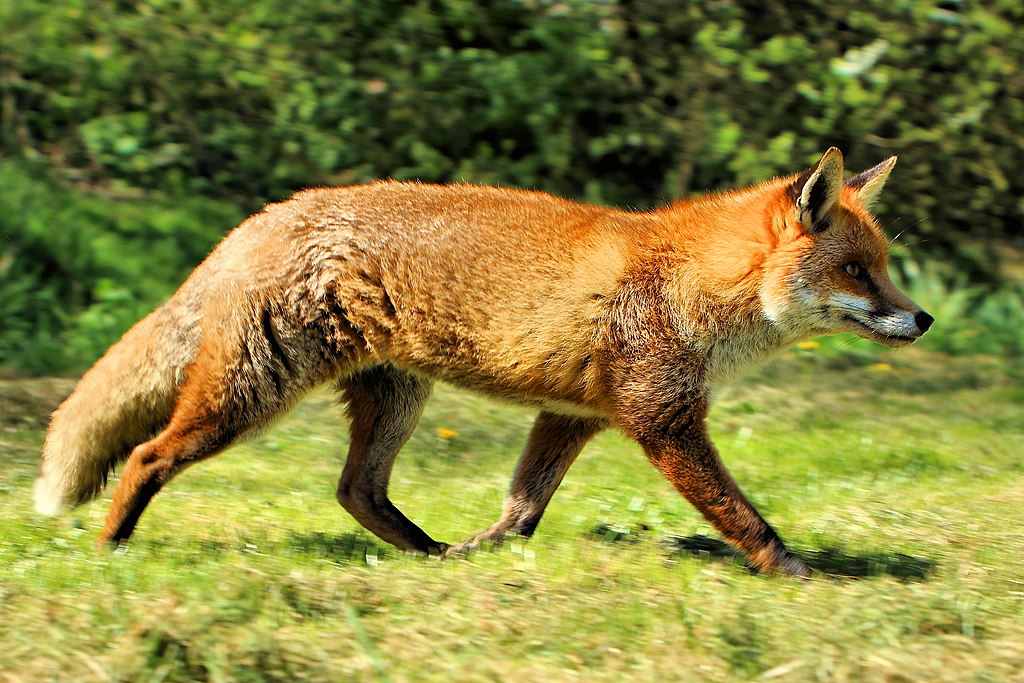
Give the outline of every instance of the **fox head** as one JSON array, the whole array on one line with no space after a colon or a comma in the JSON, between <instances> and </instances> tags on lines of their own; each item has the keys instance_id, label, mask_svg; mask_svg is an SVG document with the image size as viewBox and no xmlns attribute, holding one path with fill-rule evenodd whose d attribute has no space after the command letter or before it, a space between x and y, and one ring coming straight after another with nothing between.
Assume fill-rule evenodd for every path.
<instances>
[{"instance_id":1,"label":"fox head","mask_svg":"<svg viewBox=\"0 0 1024 683\"><path fill-rule=\"evenodd\" d=\"M833 147L807 172L786 181L783 196L773 217L773 230L779 240L766 263L760 296L770 319L800 337L849 331L894 348L912 343L929 328L934 319L892 283L887 271L888 243L870 209L895 164L895 156L844 182L842 152Z\"/></svg>"}]
</instances>

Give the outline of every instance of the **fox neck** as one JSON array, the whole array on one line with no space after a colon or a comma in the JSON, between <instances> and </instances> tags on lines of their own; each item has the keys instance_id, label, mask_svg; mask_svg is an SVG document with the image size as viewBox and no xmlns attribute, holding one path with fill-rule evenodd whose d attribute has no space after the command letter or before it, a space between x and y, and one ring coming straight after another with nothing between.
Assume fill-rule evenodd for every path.
<instances>
[{"instance_id":1,"label":"fox neck","mask_svg":"<svg viewBox=\"0 0 1024 683\"><path fill-rule=\"evenodd\" d=\"M686 276L702 290L719 297L733 299L746 299L757 294L762 283L765 267L776 250L792 236L781 234L785 229L783 222L776 219L778 205L785 193L784 183L780 180L743 189L675 203L660 212L664 229L656 238L669 250L677 253L688 266Z\"/></svg>"},{"instance_id":2,"label":"fox neck","mask_svg":"<svg viewBox=\"0 0 1024 683\"><path fill-rule=\"evenodd\" d=\"M693 340L698 353L704 357L707 381L712 391L735 376L763 362L777 352L800 340L813 335L802 320L789 318L773 297L765 295L769 289L775 287L773 261L782 256L797 236L788 234L778 203L785 201L785 180L777 180L746 189L677 203L660 212L666 228L659 241L673 263L667 269L665 286L667 298L681 338Z\"/></svg>"}]
</instances>

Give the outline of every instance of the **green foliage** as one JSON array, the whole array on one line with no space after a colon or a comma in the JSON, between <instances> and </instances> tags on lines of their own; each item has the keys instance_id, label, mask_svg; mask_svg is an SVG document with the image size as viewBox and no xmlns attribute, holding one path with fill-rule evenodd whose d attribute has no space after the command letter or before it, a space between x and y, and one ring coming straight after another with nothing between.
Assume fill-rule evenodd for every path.
<instances>
[{"instance_id":1,"label":"green foliage","mask_svg":"<svg viewBox=\"0 0 1024 683\"><path fill-rule=\"evenodd\" d=\"M986 353L1020 358L1024 356L1024 283L1009 284L996 291L969 284L964 273L954 273L935 263L925 263L904 259L900 264L903 287L908 294L936 318L936 322L921 343L928 348L949 353Z\"/></svg>"},{"instance_id":2,"label":"green foliage","mask_svg":"<svg viewBox=\"0 0 1024 683\"><path fill-rule=\"evenodd\" d=\"M241 218L236 206L201 197L167 198L161 195L128 199L78 194L55 184L21 164L0 163L0 187L4 188L4 210L0 217L0 232L4 239L0 253L0 317L6 324L0 339L0 364L36 373L83 365L95 358L128 327L166 298L223 233Z\"/></svg>"},{"instance_id":3,"label":"green foliage","mask_svg":"<svg viewBox=\"0 0 1024 683\"><path fill-rule=\"evenodd\" d=\"M832 143L846 151L851 169L866 167L895 152L902 155L899 177L885 197L885 215L899 219L933 247L957 253L960 235L1011 236L1024 210L1024 180L1016 170L1024 127L1024 33L1014 29L1024 17L1020 3L869 2L852 9L842 4L498 1L483 10L471 0L286 2L282 0L121 3L23 1L4 4L4 153L47 156L64 169L94 180L236 198L249 207L312 183L345 183L382 177L501 182L613 203L647 207L698 189L741 184L801 168Z\"/></svg>"},{"instance_id":4,"label":"green foliage","mask_svg":"<svg viewBox=\"0 0 1024 683\"><path fill-rule=\"evenodd\" d=\"M914 244L917 254L953 261L968 283L1002 284L997 244L1018 237L1024 208L1024 176L1017 170L1024 145L1024 35L1021 3L915 2L805 3L501 0L482 6L469 0L397 2L247 0L118 2L23 0L1 4L0 154L7 160L0 213L8 224L0 264L5 329L0 335L0 362L38 371L81 363L170 290L236 217L302 187L392 177L508 184L617 205L647 207L708 189L740 185L806 167L830 144L842 148L853 171L898 152L902 160L879 205L883 221ZM1017 294L970 310L991 323L1020 310Z\"/></svg>"}]
</instances>

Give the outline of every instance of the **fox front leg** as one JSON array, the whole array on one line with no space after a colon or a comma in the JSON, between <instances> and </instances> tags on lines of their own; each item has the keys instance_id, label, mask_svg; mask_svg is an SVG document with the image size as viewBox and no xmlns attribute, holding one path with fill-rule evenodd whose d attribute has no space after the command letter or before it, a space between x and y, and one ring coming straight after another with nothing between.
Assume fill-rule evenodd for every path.
<instances>
[{"instance_id":1,"label":"fox front leg","mask_svg":"<svg viewBox=\"0 0 1024 683\"><path fill-rule=\"evenodd\" d=\"M694 505L723 535L725 539L745 553L751 565L759 570L806 577L812 573L806 564L789 553L778 535L746 498L722 462L707 433L705 424L706 404L703 400L683 397L674 403L648 402L645 408L632 413L623 426L641 444L648 459L690 503ZM653 406L661 406L653 416Z\"/></svg>"}]
</instances>

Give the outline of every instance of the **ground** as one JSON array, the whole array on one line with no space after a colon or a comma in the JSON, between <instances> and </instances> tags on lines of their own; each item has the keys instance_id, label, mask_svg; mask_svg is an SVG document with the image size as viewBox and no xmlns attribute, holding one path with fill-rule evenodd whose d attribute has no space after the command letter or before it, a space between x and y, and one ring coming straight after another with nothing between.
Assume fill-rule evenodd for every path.
<instances>
[{"instance_id":1,"label":"ground","mask_svg":"<svg viewBox=\"0 0 1024 683\"><path fill-rule=\"evenodd\" d=\"M645 461L638 447L611 430L589 445L558 491L535 537L446 562L403 555L362 530L333 500L346 442L345 423L331 393L317 392L272 430L184 473L155 498L130 545L114 553L94 547L113 488L95 502L54 520L31 512L31 492L47 415L73 384L67 379L6 379L0 385L0 681L688 681L1024 681L1024 389L1020 365L988 356L956 358L915 350L889 354L859 341L854 352L808 347L787 352L777 363L726 391L712 413L712 434L737 480L786 541L820 573L811 581L753 575L704 521ZM439 386L395 473L391 496L438 540L458 541L495 520L516 458L533 417L531 413Z\"/></svg>"}]
</instances>

